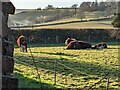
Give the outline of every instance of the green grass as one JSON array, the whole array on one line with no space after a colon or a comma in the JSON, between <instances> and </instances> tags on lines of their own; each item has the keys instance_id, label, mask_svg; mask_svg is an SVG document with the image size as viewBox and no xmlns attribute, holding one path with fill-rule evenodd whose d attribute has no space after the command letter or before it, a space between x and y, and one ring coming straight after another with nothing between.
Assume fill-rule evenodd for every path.
<instances>
[{"instance_id":1,"label":"green grass","mask_svg":"<svg viewBox=\"0 0 120 90\"><path fill-rule=\"evenodd\" d=\"M62 28L65 29L65 28L77 28L77 29L80 29L80 28L96 28L96 29L98 28L99 29L99 28L106 29L106 28L109 29L109 28L115 28L111 25L111 20L101 20L101 21L77 22L77 23L68 23L68 24L53 25L52 26L50 25L50 26L40 26L40 27L38 27L38 28ZM53 21L52 23L54 23ZM50 24L49 22L48 24ZM60 21L59 21L60 22ZM62 22L62 21L61 22ZM65 21L64 21L65 22ZM37 28L37 27L36 28Z\"/></svg>"},{"instance_id":2,"label":"green grass","mask_svg":"<svg viewBox=\"0 0 120 90\"><path fill-rule=\"evenodd\" d=\"M103 23L104 24L93 22L81 22L79 23L74 23L61 25L48 26L44 26L36 28L36 29L43 28L55 28L53 29L58 28L56 29L60 28L67 29L65 28L75 29L73 28L80 29L84 28L82 29L87 28L94 28L98 29L103 28L101 29L110 28L114 28L110 25L106 25Z\"/></svg>"},{"instance_id":3,"label":"green grass","mask_svg":"<svg viewBox=\"0 0 120 90\"><path fill-rule=\"evenodd\" d=\"M66 47L62 45L63 46L57 45L44 45L46 46L41 45L37 44L39 45L33 45L31 46L31 50L35 60L37 66L39 70L39 75L40 73L41 81L39 85L38 81L39 81L37 72L36 71L34 64L32 60L31 55L29 49L27 53L23 53L19 51L19 48L15 47L14 55L15 59L15 75L19 80L19 87L22 88L47 88L51 90L51 89L66 88L84 88L87 84L87 86L91 86L92 85L101 79L105 74L109 72L110 82L110 86L108 87L112 89L110 90L119 90L120 88L118 88L119 84L118 83L118 76L117 78L118 70L118 60L118 45L113 45L115 46L110 45L108 46L109 48L108 49L98 50L93 50L89 49L85 50L65 50ZM101 84L96 85L96 90L104 90L106 87L107 81L108 80L104 79ZM57 63L57 81L56 85L52 85L54 84L54 66L55 60ZM60 65L62 64L70 68L70 69L67 68L63 66Z\"/></svg>"}]
</instances>

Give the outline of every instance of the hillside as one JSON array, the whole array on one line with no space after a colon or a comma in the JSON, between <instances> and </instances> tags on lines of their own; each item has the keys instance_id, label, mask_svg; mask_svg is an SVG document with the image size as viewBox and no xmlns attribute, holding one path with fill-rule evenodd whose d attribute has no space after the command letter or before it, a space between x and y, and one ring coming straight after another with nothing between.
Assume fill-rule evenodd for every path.
<instances>
[{"instance_id":1,"label":"hillside","mask_svg":"<svg viewBox=\"0 0 120 90\"><path fill-rule=\"evenodd\" d=\"M29 26L33 25L34 27L34 25L40 28L41 28L41 26L42 24L42 28L49 28L47 25L47 27L43 27L45 25L50 23L50 28L55 28L53 27L58 28L64 27L66 28L78 28L82 26L84 28L86 25L88 29L89 27L89 23L92 28L92 25L91 24L93 23L93 27L95 26L94 23L97 24L96 26L104 28L108 27L112 28L111 23L112 19L106 20L105 21L103 20L98 23L99 22L88 22L89 21L94 19L105 18L105 13L100 11L92 12L85 12L85 18L82 19L83 20L87 20L87 22L88 23L84 22L85 23L79 23L79 21L81 22L81 20L79 17L78 19L78 14L74 15L74 10L68 10L54 9L56 10L52 9L54 10L17 10L15 15L10 16L9 21L9 26L12 27ZM51 23L52 24L56 23L54 24L59 23L64 23L65 26L60 26L62 25L55 26L57 25L53 26L53 24L51 27ZM72 24L72 27L71 26L71 23L69 23L69 26L67 22L74 22L74 24ZM85 25L82 25L83 24ZM39 26L40 24L40 27Z\"/></svg>"},{"instance_id":2,"label":"hillside","mask_svg":"<svg viewBox=\"0 0 120 90\"><path fill-rule=\"evenodd\" d=\"M69 19L64 19L51 22L41 24L33 25L34 28L77 28L75 29L84 28L104 28L102 29L107 28L113 28L112 24L111 26L112 19L106 18L108 19L100 19L102 20L96 19L85 19L82 21L80 21L80 19L71 18Z\"/></svg>"},{"instance_id":3,"label":"hillside","mask_svg":"<svg viewBox=\"0 0 120 90\"><path fill-rule=\"evenodd\" d=\"M19 28L23 29L39 29L43 28L46 29L44 28L49 29L51 28L52 29L81 29L82 27L82 29L86 28L87 30L87 28L102 29L107 29L105 28L109 29L113 29L114 27L111 25L112 19L108 19L98 20L93 19L80 21L80 20L75 18L72 18L68 19L64 19L50 22L38 24L36 24L25 26L21 26L18 28L19 27L13 27L16 28L21 29Z\"/></svg>"}]
</instances>

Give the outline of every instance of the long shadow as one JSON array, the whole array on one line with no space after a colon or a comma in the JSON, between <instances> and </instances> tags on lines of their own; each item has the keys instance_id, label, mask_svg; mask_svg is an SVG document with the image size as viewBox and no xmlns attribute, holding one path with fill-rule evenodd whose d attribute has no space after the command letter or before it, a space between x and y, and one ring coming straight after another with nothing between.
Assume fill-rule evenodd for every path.
<instances>
[{"instance_id":1,"label":"long shadow","mask_svg":"<svg viewBox=\"0 0 120 90\"><path fill-rule=\"evenodd\" d=\"M50 52L52 53L44 52L33 52L31 53L43 54L41 53L46 54L53 55L57 55L61 56L59 55L66 56L74 56L74 57L79 55L67 54L60 52L54 53Z\"/></svg>"},{"instance_id":2,"label":"long shadow","mask_svg":"<svg viewBox=\"0 0 120 90\"><path fill-rule=\"evenodd\" d=\"M60 57L61 55L61 57L60 59L56 58L50 59L52 58L41 57L43 58L36 57L34 58L36 63L37 67L48 70L53 71L54 71L54 69L55 59L58 63L59 62L65 65L66 66L65 68L64 66L58 65L57 64L58 68L57 66L57 72L62 74L63 73L65 72L68 76L68 74L72 74L76 76L80 76L81 75L80 73L76 74L77 72L78 71L82 73L84 74L82 75L93 75L102 76L104 74L109 73L111 77L117 77L118 75L118 70L109 68L109 66L102 66L97 64L93 64L92 62L90 63L82 61L78 62L77 61L69 60L65 58L62 58L63 57L62 56L66 56L61 54ZM34 64L32 60L31 60L32 58L24 56L19 56L16 60L15 62L23 65L28 65L26 66L30 65L34 66ZM71 67L69 68L73 68L70 70L66 68L66 67ZM46 61L44 60L50 60L48 61L44 62ZM51 53L46 53L49 54L51 55Z\"/></svg>"},{"instance_id":3,"label":"long shadow","mask_svg":"<svg viewBox=\"0 0 120 90\"><path fill-rule=\"evenodd\" d=\"M65 46L64 43L59 44L61 43L57 44L56 43L54 44L47 44L49 43L45 44L37 43L38 44L28 43L28 48L43 47L56 47ZM19 46L18 45L14 45L15 48L19 48Z\"/></svg>"},{"instance_id":4,"label":"long shadow","mask_svg":"<svg viewBox=\"0 0 120 90\"><path fill-rule=\"evenodd\" d=\"M33 48L38 47L56 47L65 46L64 43L58 44L44 44L39 43L35 44L28 44L28 48L32 48L33 46Z\"/></svg>"},{"instance_id":5,"label":"long shadow","mask_svg":"<svg viewBox=\"0 0 120 90\"><path fill-rule=\"evenodd\" d=\"M21 72L20 70L16 69L14 70L18 72L16 72L15 73L16 78L18 78L19 82L18 90L62 90L59 88L57 88L53 85L52 85L45 83L39 82L26 77L25 78L22 74L18 73ZM27 82L26 83L26 81L27 81Z\"/></svg>"}]
</instances>

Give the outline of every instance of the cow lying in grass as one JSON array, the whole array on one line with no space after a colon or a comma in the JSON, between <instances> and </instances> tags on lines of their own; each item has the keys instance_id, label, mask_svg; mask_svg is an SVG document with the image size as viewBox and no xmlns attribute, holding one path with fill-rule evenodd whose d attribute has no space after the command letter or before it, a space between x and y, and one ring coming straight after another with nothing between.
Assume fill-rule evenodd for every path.
<instances>
[{"instance_id":1,"label":"cow lying in grass","mask_svg":"<svg viewBox=\"0 0 120 90\"><path fill-rule=\"evenodd\" d=\"M82 41L77 41L76 39L72 38L68 38L67 40L66 38L65 44L67 45L67 49L83 49L92 48L92 45L90 43Z\"/></svg>"},{"instance_id":2,"label":"cow lying in grass","mask_svg":"<svg viewBox=\"0 0 120 90\"><path fill-rule=\"evenodd\" d=\"M102 42L97 44L93 47L91 48L93 49L102 49L107 48L107 44L104 42Z\"/></svg>"},{"instance_id":3,"label":"cow lying in grass","mask_svg":"<svg viewBox=\"0 0 120 90\"><path fill-rule=\"evenodd\" d=\"M82 41L77 41L76 39L72 38L67 38L65 42L65 45L67 45L67 48L65 49L85 49L89 48L94 49L100 49L107 48L107 44L103 42L101 43L96 44L93 48L92 45L90 43Z\"/></svg>"},{"instance_id":4,"label":"cow lying in grass","mask_svg":"<svg viewBox=\"0 0 120 90\"><path fill-rule=\"evenodd\" d=\"M27 52L27 40L25 36L22 35L17 39L17 43L20 48L20 51L23 52Z\"/></svg>"}]
</instances>

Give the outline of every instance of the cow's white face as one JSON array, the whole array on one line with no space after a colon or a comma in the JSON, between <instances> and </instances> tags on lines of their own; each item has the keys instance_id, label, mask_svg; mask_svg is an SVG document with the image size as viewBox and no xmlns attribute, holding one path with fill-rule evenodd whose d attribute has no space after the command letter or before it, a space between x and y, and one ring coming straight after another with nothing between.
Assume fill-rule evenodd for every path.
<instances>
[{"instance_id":1,"label":"cow's white face","mask_svg":"<svg viewBox=\"0 0 120 90\"><path fill-rule=\"evenodd\" d=\"M97 49L104 49L104 46L102 45L100 46L98 46Z\"/></svg>"}]
</instances>

